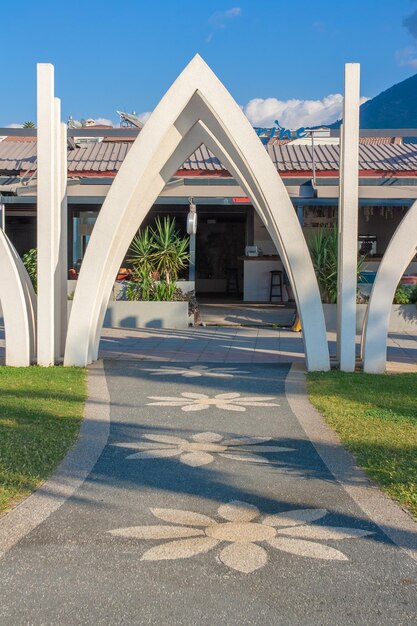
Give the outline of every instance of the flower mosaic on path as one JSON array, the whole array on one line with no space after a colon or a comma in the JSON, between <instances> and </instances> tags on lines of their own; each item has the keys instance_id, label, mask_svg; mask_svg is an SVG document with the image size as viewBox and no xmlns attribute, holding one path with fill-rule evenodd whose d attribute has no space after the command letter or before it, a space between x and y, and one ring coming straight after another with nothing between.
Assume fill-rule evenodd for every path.
<instances>
[{"instance_id":1,"label":"flower mosaic on path","mask_svg":"<svg viewBox=\"0 0 417 626\"><path fill-rule=\"evenodd\" d=\"M178 407L187 412L192 411L200 411L214 407L225 410L240 412L246 411L246 407L275 407L280 405L272 401L276 398L268 396L243 396L239 393L221 393L211 397L205 394L190 392L184 392L177 396L148 396L149 399L157 401L146 404L149 406L172 407Z\"/></svg>"},{"instance_id":2,"label":"flower mosaic on path","mask_svg":"<svg viewBox=\"0 0 417 626\"><path fill-rule=\"evenodd\" d=\"M128 539L151 540L172 539L149 549L141 557L141 561L157 561L182 559L208 552L220 544L226 544L219 553L219 560L229 568L244 573L251 573L267 564L268 554L265 548L259 544L298 556L333 561L347 561L348 557L343 552L318 541L335 541L363 537L373 533L361 529L319 525L313 524L328 514L327 509L306 509L292 510L276 514L262 516L257 506L236 500L218 507L218 514L222 520L218 521L206 515L194 512L174 509L156 508L151 509L152 514L159 519L172 525L159 524L122 528L108 531L111 535Z\"/></svg>"},{"instance_id":3,"label":"flower mosaic on path","mask_svg":"<svg viewBox=\"0 0 417 626\"><path fill-rule=\"evenodd\" d=\"M180 462L193 467L198 467L212 463L217 456L242 462L271 464L271 461L264 457L252 453L255 452L262 453L271 452L288 452L294 449L275 445L263 445L272 439L268 437L239 437L232 439L226 439L220 434L209 432L194 434L190 439L186 439L170 435L146 434L141 437L147 441L136 443L130 442L113 444L114 446L134 449L139 451L126 457L130 460L141 460L166 458L178 456Z\"/></svg>"},{"instance_id":4,"label":"flower mosaic on path","mask_svg":"<svg viewBox=\"0 0 417 626\"><path fill-rule=\"evenodd\" d=\"M248 371L244 371L234 367L211 367L204 365L195 365L190 367L170 366L162 366L156 369L147 368L144 370L150 372L152 376L173 375L178 375L187 378L207 377L222 378L233 378L235 375L248 374Z\"/></svg>"}]
</instances>

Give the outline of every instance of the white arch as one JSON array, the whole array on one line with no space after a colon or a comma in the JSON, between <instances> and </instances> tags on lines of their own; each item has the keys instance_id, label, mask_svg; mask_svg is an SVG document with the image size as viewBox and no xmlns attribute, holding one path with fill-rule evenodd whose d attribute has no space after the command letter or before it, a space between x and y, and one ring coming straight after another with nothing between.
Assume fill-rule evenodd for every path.
<instances>
[{"instance_id":1,"label":"white arch","mask_svg":"<svg viewBox=\"0 0 417 626\"><path fill-rule=\"evenodd\" d=\"M0 228L0 300L3 312L6 340L6 366L29 366L35 357L35 342L36 330L35 326L36 310L36 297L30 280L22 261L5 233Z\"/></svg>"},{"instance_id":2,"label":"white arch","mask_svg":"<svg viewBox=\"0 0 417 626\"><path fill-rule=\"evenodd\" d=\"M160 102L132 147L110 189L98 218L86 252L75 295L69 324L65 356L65 365L84 365L97 358L98 346L105 311L115 276L125 253L138 227L176 169L200 143L207 143L229 168L253 202L274 240L292 282L303 325L307 365L310 370L325 370L330 368L323 313L318 287L308 250L292 204L278 173L247 119L227 91L200 57L196 56L178 78Z\"/></svg>"},{"instance_id":3,"label":"white arch","mask_svg":"<svg viewBox=\"0 0 417 626\"><path fill-rule=\"evenodd\" d=\"M397 286L407 267L416 253L417 241L417 201L415 201L401 221L396 230L380 263L372 290L363 327L362 342L362 350L364 369L366 373L384 373L386 365L386 353L391 307Z\"/></svg>"}]
</instances>

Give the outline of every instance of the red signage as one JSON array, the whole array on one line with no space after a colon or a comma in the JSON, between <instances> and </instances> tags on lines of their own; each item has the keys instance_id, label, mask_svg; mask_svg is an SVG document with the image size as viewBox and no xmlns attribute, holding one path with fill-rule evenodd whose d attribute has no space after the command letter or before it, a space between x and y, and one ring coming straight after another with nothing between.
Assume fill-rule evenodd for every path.
<instances>
[{"instance_id":1,"label":"red signage","mask_svg":"<svg viewBox=\"0 0 417 626\"><path fill-rule=\"evenodd\" d=\"M249 198L247 197L234 197L236 198L232 198L232 202L235 203L249 203L251 202Z\"/></svg>"}]
</instances>

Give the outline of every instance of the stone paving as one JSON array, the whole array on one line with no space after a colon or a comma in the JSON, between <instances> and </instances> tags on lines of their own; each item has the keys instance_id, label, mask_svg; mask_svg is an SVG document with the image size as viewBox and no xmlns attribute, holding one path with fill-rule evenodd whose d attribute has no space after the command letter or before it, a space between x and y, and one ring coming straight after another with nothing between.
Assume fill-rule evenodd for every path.
<instances>
[{"instance_id":1,"label":"stone paving","mask_svg":"<svg viewBox=\"0 0 417 626\"><path fill-rule=\"evenodd\" d=\"M190 362L212 362L237 363L241 362L266 363L304 362L304 351L301 333L294 333L287 329L271 328L219 327L192 328L180 331L148 329L141 330L119 329L104 329L100 346L100 357L105 358L132 358L144 360ZM417 336L405 332L390 335L388 343L388 358L387 371L392 372L417 372ZM336 340L335 333L328 333L330 355L336 355ZM359 335L357 341L357 350L359 354Z\"/></svg>"},{"instance_id":2,"label":"stone paving","mask_svg":"<svg viewBox=\"0 0 417 626\"><path fill-rule=\"evenodd\" d=\"M293 333L289 329L256 327L220 326L208 326L175 331L160 329L103 329L99 354L100 358L118 359L123 358L158 361L200 362L224 362L283 363L304 361L303 343L301 333ZM417 372L417 335L404 332L390 334L388 342L388 357L387 372ZM4 327L0 326L0 364L4 363L5 351ZM336 340L335 333L328 333L330 355L336 355ZM357 337L357 352L359 353L359 337Z\"/></svg>"},{"instance_id":3,"label":"stone paving","mask_svg":"<svg viewBox=\"0 0 417 626\"><path fill-rule=\"evenodd\" d=\"M160 361L201 362L279 362L302 361L304 357L302 351L302 342L297 334L269 328L207 327L200 327L182 331L156 330L146 330L134 331L117 329L104 329L99 355L104 358L133 358Z\"/></svg>"},{"instance_id":4,"label":"stone paving","mask_svg":"<svg viewBox=\"0 0 417 626\"><path fill-rule=\"evenodd\" d=\"M0 558L0 625L155 624L247 626L252 625L408 625L415 624L417 563L391 541L350 496L325 465L291 409L284 389L291 365L282 363L184 362L113 358L103 363L110 399L110 431L106 446L83 484L58 508ZM253 337L239 334L239 347L248 348L253 359Z\"/></svg>"},{"instance_id":5,"label":"stone paving","mask_svg":"<svg viewBox=\"0 0 417 626\"><path fill-rule=\"evenodd\" d=\"M417 607L417 563L388 538L402 532L391 519L384 533L333 474L318 453L292 409L284 390L292 363L304 361L302 336L279 328L201 327L181 331L104 329L100 346L108 392L104 400L93 396L91 404L96 412L110 411L110 429L92 463L88 465L88 438L84 442L79 462L72 460L72 471L64 477L63 490L78 474L77 467L89 466L84 478L54 507L60 488L41 495L41 510L50 509L22 533L0 560L0 624L27 625L129 624L236 625L348 625L414 624ZM389 338L390 369L401 371L414 367L417 360L417 337L403 334ZM16 530L7 517L0 521L0 546ZM369 480L351 475L351 482L368 493ZM339 444L332 442L327 445L331 459L337 459ZM329 336L330 351L335 351L335 336ZM97 375L97 366L90 368L90 381Z\"/></svg>"}]
</instances>

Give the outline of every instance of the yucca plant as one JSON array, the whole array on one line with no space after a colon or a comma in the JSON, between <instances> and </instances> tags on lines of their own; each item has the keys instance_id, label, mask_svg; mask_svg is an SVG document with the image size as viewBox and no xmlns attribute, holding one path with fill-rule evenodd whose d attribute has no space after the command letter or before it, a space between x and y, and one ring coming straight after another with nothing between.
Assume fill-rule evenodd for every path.
<instances>
[{"instance_id":1,"label":"yucca plant","mask_svg":"<svg viewBox=\"0 0 417 626\"><path fill-rule=\"evenodd\" d=\"M152 238L148 226L143 230L138 232L131 244L128 257L134 268L133 275L133 280L128 283L126 290L126 298L129 300L152 300L151 294L153 286L153 276L154 268L152 258Z\"/></svg>"},{"instance_id":2,"label":"yucca plant","mask_svg":"<svg viewBox=\"0 0 417 626\"><path fill-rule=\"evenodd\" d=\"M318 228L309 242L310 252L319 287L322 300L323 303L332 304L337 303L338 285L338 230L336 225L332 227L324 227ZM358 281L360 282L360 272L366 257L358 257L357 270Z\"/></svg>"},{"instance_id":3,"label":"yucca plant","mask_svg":"<svg viewBox=\"0 0 417 626\"><path fill-rule=\"evenodd\" d=\"M181 270L186 268L189 260L188 249L189 237L181 237L175 226L175 220L168 217L163 220L157 219L154 228L147 228L138 232L131 244L128 257L134 268L133 279L126 287L126 297L130 300L153 300L170 301L174 299L176 291L176 281Z\"/></svg>"},{"instance_id":4,"label":"yucca plant","mask_svg":"<svg viewBox=\"0 0 417 626\"><path fill-rule=\"evenodd\" d=\"M320 291L322 302L327 303L336 303L337 299L337 274L338 252L338 235L337 226L332 228L324 227L318 228L309 242L310 252Z\"/></svg>"},{"instance_id":5,"label":"yucca plant","mask_svg":"<svg viewBox=\"0 0 417 626\"><path fill-rule=\"evenodd\" d=\"M178 279L179 272L187 267L189 259L188 249L189 237L181 237L181 236L175 225L175 220L165 216L163 222L157 217L154 228L151 229L152 243L152 252L151 256L154 267L161 277L168 284Z\"/></svg>"},{"instance_id":6,"label":"yucca plant","mask_svg":"<svg viewBox=\"0 0 417 626\"><path fill-rule=\"evenodd\" d=\"M134 267L136 272L140 267L141 274L144 272L149 274L153 271L152 250L153 242L148 226L143 230L138 231L130 246L128 258Z\"/></svg>"}]
</instances>

